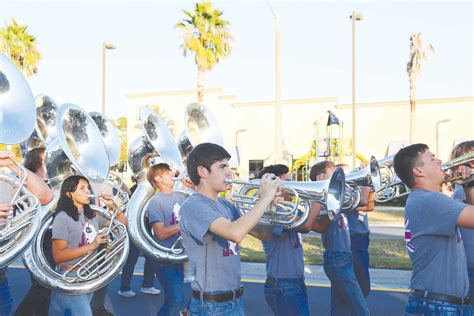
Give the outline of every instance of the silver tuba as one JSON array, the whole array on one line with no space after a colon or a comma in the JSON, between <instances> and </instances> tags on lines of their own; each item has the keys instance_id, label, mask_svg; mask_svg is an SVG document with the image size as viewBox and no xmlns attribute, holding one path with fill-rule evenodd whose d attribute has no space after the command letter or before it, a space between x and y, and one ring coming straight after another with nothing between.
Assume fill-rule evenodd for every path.
<instances>
[{"instance_id":1,"label":"silver tuba","mask_svg":"<svg viewBox=\"0 0 474 316\"><path fill-rule=\"evenodd\" d=\"M149 164L148 157L159 156L174 169L182 171L184 168L181 159L179 151L170 131L159 115L147 107L143 107L140 112L140 120L144 130L144 134L140 137L142 138L133 142L135 147L131 146L129 150L132 154L129 158L129 162L132 169L136 174L144 174L144 170ZM146 216L146 207L149 201L156 191L147 181L142 181L138 186L132 196L128 204L127 215L129 226L130 236L133 242L142 252L145 256L153 258L159 261L176 262L181 262L186 261L187 257L179 239L169 248L163 246L156 242L150 233L147 223Z\"/></svg>"},{"instance_id":2,"label":"silver tuba","mask_svg":"<svg viewBox=\"0 0 474 316\"><path fill-rule=\"evenodd\" d=\"M302 182L284 181L282 188L282 194L291 197L290 201L285 201L276 205L270 205L266 210L264 214L259 221L259 225L276 226L288 229L294 229L304 224L308 217L311 209L311 203L316 202L323 205L324 209L320 214L326 214L332 221L340 212L344 201L345 179L345 175L341 168L336 168L330 179L321 181L309 182ZM228 179L226 183L243 185L239 191L231 197L242 216L252 209L258 201L257 193L261 180L244 181Z\"/></svg>"},{"instance_id":3,"label":"silver tuba","mask_svg":"<svg viewBox=\"0 0 474 316\"><path fill-rule=\"evenodd\" d=\"M77 276L72 278L65 274L59 274L50 264L46 258L43 246L46 234L52 223L53 211L56 203L52 202L43 214L38 236L22 257L24 264L41 284L56 291L73 295L92 292L102 287L113 279L121 270L127 258L129 247L129 241L126 227L115 218L116 212L112 214L98 206L90 205L97 215L105 217L110 223L108 228L109 236L109 242L105 248L85 256L76 264ZM47 148L45 157L48 176L55 180L50 183L55 191L59 190L62 180L72 174L81 174L94 183L101 183L106 181L109 171L109 159L99 130L90 116L78 106L70 104L64 104L58 110L56 121L58 138Z\"/></svg>"},{"instance_id":4,"label":"silver tuba","mask_svg":"<svg viewBox=\"0 0 474 316\"><path fill-rule=\"evenodd\" d=\"M394 155L390 155L383 158L379 160L379 164L381 173L381 187L375 191L375 201L380 203L384 203L398 198L406 195L410 193L411 191L399 178L396 174L393 164Z\"/></svg>"},{"instance_id":5,"label":"silver tuba","mask_svg":"<svg viewBox=\"0 0 474 316\"><path fill-rule=\"evenodd\" d=\"M6 266L18 257L31 243L36 237L39 228L41 207L37 198L28 191L24 185L27 179L26 170L18 164L19 176L14 176L7 172L0 171L0 186L1 190L0 203L7 203L14 206L14 212L13 216L6 218L4 223L0 224L0 267ZM0 143L12 145L22 142L32 133L35 123L35 103L29 85L20 71L5 55L0 54Z\"/></svg>"},{"instance_id":6,"label":"silver tuba","mask_svg":"<svg viewBox=\"0 0 474 316\"><path fill-rule=\"evenodd\" d=\"M185 110L184 121L184 129L181 133L178 139L178 146L182 156L185 160L187 154L192 150L193 146L207 142L214 143L223 146L224 143L222 133L217 120L207 107L198 103L190 103Z\"/></svg>"}]
</instances>

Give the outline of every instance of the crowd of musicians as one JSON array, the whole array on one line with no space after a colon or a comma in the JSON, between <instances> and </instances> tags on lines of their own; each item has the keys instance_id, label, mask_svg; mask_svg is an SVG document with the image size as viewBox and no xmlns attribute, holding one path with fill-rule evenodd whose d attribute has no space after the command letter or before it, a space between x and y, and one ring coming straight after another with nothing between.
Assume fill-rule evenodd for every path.
<instances>
[{"instance_id":1,"label":"crowd of musicians","mask_svg":"<svg viewBox=\"0 0 474 316\"><path fill-rule=\"evenodd\" d=\"M374 209L374 194L369 187L361 187L360 203L330 219L324 211L325 206L315 201L311 202L311 210L304 224L294 229L259 225L259 221L268 208L292 200L283 188L290 175L286 165L269 165L259 172L258 198L250 210L243 215L222 193L229 189L228 180L234 176L229 164L230 155L221 145L204 142L194 147L186 159L187 179L183 180L194 193L185 198L173 190L176 180L174 172L166 162L156 164L147 169L147 180L157 191L147 205L148 227L153 238L167 248L181 241L189 258L188 273L193 274L191 301L185 301L184 288L185 269L182 262L149 262L142 289L152 295L160 292L153 288L153 274L157 276L164 292L164 302L157 315L244 315L243 287L241 283L240 250L239 244L248 233L261 240L266 256L267 277L264 288L265 301L275 315L310 315L304 277L302 234L313 231L319 232L324 246L323 268L331 284L331 309L312 312L323 315L370 315L367 300L370 290L369 261L369 232L367 212ZM393 166L397 175L411 191L405 205L405 234L406 246L413 269L405 315L472 315L469 296L474 290L474 188L474 158L451 170L456 177L454 195L442 191L447 176L439 159L423 144L414 144L403 148L393 157ZM93 195L88 178L74 174L62 182L52 224L49 261L58 273L74 275L76 263L85 255L106 246L110 237L102 228L108 225L104 218L96 215L90 204L96 203L112 212L117 206L109 194ZM32 277L32 287L14 315L47 315L49 310L59 310L65 315L109 315L102 302L106 290L98 290L94 293L73 294L50 291ZM23 161L27 171L26 188L34 194L43 206L54 199L53 191L48 187L42 164L44 150L32 150ZM342 167L348 174L347 165L337 166L330 161L321 161L311 167L310 181L325 181ZM10 292L6 267L0 271L0 315L12 315L12 299ZM16 174L21 172L11 151L0 151L0 167ZM0 204L0 230L15 213L9 198L2 198ZM452 159L474 152L474 141L466 141L455 146L452 152ZM119 294L131 297L130 272L122 284ZM115 213L115 219L127 226L127 216L120 210ZM0 183L2 197L14 195L10 187ZM136 249L130 252L131 272L139 254Z\"/></svg>"}]
</instances>

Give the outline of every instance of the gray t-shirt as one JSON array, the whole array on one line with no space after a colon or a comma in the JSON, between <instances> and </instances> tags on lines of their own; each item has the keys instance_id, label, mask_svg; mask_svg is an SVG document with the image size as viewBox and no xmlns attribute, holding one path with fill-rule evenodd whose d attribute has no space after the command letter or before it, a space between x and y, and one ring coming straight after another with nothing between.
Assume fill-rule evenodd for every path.
<instances>
[{"instance_id":1,"label":"gray t-shirt","mask_svg":"<svg viewBox=\"0 0 474 316\"><path fill-rule=\"evenodd\" d=\"M438 192L433 192L422 189L418 189L411 192L407 201L405 209L405 237L406 245L413 269L410 288L423 290L451 296L464 297L468 294L469 287L466 260L462 237L456 223L461 211L468 205L452 199Z\"/></svg>"},{"instance_id":2,"label":"gray t-shirt","mask_svg":"<svg viewBox=\"0 0 474 316\"><path fill-rule=\"evenodd\" d=\"M65 212L61 211L56 216L53 221L52 230L52 240L58 239L67 241L67 248L75 248L84 246L93 242L100 227L106 226L107 220L101 216L97 215L91 219L86 218L83 212L79 212L79 219L77 222ZM60 264L73 265L82 258L77 258Z\"/></svg>"},{"instance_id":3,"label":"gray t-shirt","mask_svg":"<svg viewBox=\"0 0 474 316\"><path fill-rule=\"evenodd\" d=\"M350 211L345 213L347 217L349 227L350 235L364 235L369 234L370 230L369 229L367 212L352 210Z\"/></svg>"},{"instance_id":4,"label":"gray t-shirt","mask_svg":"<svg viewBox=\"0 0 474 316\"><path fill-rule=\"evenodd\" d=\"M463 240L464 246L466 254L468 270L473 271L474 269L474 229L466 228L460 228L461 233ZM453 195L453 199L460 201L465 201L466 197L463 187L460 185L456 185L455 190Z\"/></svg>"},{"instance_id":5,"label":"gray t-shirt","mask_svg":"<svg viewBox=\"0 0 474 316\"><path fill-rule=\"evenodd\" d=\"M267 257L266 266L267 275L277 278L300 278L304 276L304 263L302 241L301 236L298 232L289 230L284 230L280 228L275 228L271 239L262 241L263 248Z\"/></svg>"},{"instance_id":6,"label":"gray t-shirt","mask_svg":"<svg viewBox=\"0 0 474 316\"><path fill-rule=\"evenodd\" d=\"M166 228L167 227L178 224L179 218L180 208L184 201L184 196L172 193L162 193L158 192L151 198L147 207L146 211L148 215L148 219L150 224L157 222L162 222ZM162 241L158 240L155 235L155 239L157 242L165 247L171 247L176 240L181 236L179 232L171 237L167 239ZM181 247L180 241L175 247Z\"/></svg>"},{"instance_id":7,"label":"gray t-shirt","mask_svg":"<svg viewBox=\"0 0 474 316\"><path fill-rule=\"evenodd\" d=\"M351 251L350 240L350 236L347 219L344 213L339 213L336 219L335 219L330 223L328 231L326 233L322 233L321 236L324 247L326 251L332 252L347 251Z\"/></svg>"},{"instance_id":8,"label":"gray t-shirt","mask_svg":"<svg viewBox=\"0 0 474 316\"><path fill-rule=\"evenodd\" d=\"M209 230L210 225L219 218L223 217L231 221L237 220L240 216L238 210L226 200L219 198L215 201L199 193L195 193L186 200L181 207L181 219L179 223L184 245L190 262L196 266L196 275L191 287L196 290L201 291L226 291L236 289L240 287L241 274L240 261L240 248L238 244L224 239L213 234Z\"/></svg>"}]
</instances>

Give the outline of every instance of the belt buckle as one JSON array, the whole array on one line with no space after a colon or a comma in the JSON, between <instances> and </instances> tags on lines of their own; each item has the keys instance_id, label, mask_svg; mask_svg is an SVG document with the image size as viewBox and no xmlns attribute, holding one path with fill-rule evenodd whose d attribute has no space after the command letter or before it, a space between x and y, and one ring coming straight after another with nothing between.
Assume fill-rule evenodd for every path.
<instances>
[{"instance_id":1,"label":"belt buckle","mask_svg":"<svg viewBox=\"0 0 474 316\"><path fill-rule=\"evenodd\" d=\"M235 289L232 290L232 294L233 298L232 296L232 301L235 301L236 297L236 294L237 290Z\"/></svg>"},{"instance_id":2,"label":"belt buckle","mask_svg":"<svg viewBox=\"0 0 474 316\"><path fill-rule=\"evenodd\" d=\"M199 291L200 301L203 302L204 302L204 292L203 291Z\"/></svg>"}]
</instances>

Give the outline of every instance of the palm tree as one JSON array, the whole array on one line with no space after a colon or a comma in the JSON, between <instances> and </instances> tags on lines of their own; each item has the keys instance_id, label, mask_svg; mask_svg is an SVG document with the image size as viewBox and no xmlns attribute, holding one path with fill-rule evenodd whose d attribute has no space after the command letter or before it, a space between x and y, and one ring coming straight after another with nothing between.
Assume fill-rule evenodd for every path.
<instances>
[{"instance_id":1,"label":"palm tree","mask_svg":"<svg viewBox=\"0 0 474 316\"><path fill-rule=\"evenodd\" d=\"M195 60L198 70L197 91L198 89L198 102L203 102L204 86L204 75L206 71L210 71L219 62L220 58L225 58L230 54L231 48L230 44L232 37L228 28L229 22L221 18L223 12L213 8L211 1L204 1L195 5L195 11L191 13L185 10L182 10L186 16L180 23L176 24L176 28L181 29L183 36L183 41L181 46L184 56L189 52L195 53Z\"/></svg>"},{"instance_id":2,"label":"palm tree","mask_svg":"<svg viewBox=\"0 0 474 316\"><path fill-rule=\"evenodd\" d=\"M0 51L6 54L15 64L21 70L29 77L37 73L37 64L41 59L41 55L38 51L36 46L37 42L35 37L27 32L27 26L21 26L12 18L12 24L0 29Z\"/></svg>"},{"instance_id":3,"label":"palm tree","mask_svg":"<svg viewBox=\"0 0 474 316\"><path fill-rule=\"evenodd\" d=\"M410 145L413 140L413 127L415 115L416 103L416 82L417 76L421 74L421 65L423 62L427 62L427 55L423 48L423 39L420 33L414 33L410 38L410 58L407 64L407 71L409 78L410 93L409 97L410 101L410 120L409 141ZM430 51L434 53L433 45L429 44Z\"/></svg>"}]
</instances>

